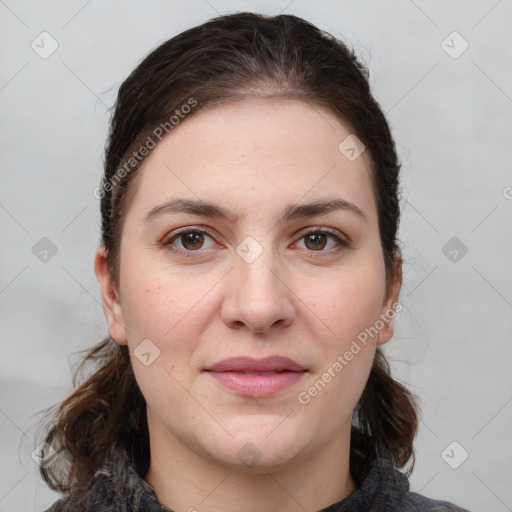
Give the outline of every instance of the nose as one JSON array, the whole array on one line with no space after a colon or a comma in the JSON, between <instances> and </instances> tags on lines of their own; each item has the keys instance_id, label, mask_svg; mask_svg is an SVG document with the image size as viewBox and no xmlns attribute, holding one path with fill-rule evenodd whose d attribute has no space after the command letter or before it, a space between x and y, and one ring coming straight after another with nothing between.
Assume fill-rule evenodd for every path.
<instances>
[{"instance_id":1,"label":"nose","mask_svg":"<svg viewBox=\"0 0 512 512\"><path fill-rule=\"evenodd\" d=\"M221 318L228 327L238 329L248 328L255 333L263 333L272 328L283 328L292 324L296 314L293 298L294 294L283 272L276 263L272 254L268 254L264 251L255 261L249 263L240 257L236 256L233 270L227 274L225 283L226 289L221 311Z\"/></svg>"}]
</instances>

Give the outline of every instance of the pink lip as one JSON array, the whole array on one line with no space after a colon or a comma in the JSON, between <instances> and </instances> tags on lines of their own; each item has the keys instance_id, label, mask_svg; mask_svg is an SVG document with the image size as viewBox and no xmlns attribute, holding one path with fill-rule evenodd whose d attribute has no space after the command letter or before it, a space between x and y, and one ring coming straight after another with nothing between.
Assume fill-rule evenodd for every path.
<instances>
[{"instance_id":1,"label":"pink lip","mask_svg":"<svg viewBox=\"0 0 512 512\"><path fill-rule=\"evenodd\" d=\"M303 377L307 370L295 361L291 359L279 356L270 356L262 359L256 359L248 357L235 357L223 360L205 369L218 383L238 394L251 397L264 397L273 395L295 384ZM261 373L274 371L281 372L267 375Z\"/></svg>"}]
</instances>

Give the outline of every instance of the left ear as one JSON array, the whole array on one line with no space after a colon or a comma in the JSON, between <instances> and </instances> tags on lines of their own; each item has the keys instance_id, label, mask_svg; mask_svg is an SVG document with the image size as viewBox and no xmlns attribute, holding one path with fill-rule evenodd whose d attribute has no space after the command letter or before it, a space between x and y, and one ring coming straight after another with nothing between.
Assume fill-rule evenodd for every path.
<instances>
[{"instance_id":1,"label":"left ear","mask_svg":"<svg viewBox=\"0 0 512 512\"><path fill-rule=\"evenodd\" d=\"M380 317L384 325L379 331L377 338L377 345L383 345L391 339L394 333L394 318L397 312L401 310L401 305L397 303L402 283L402 260L401 256L397 254L395 257L395 264L393 277L387 291L387 296L382 309Z\"/></svg>"}]
</instances>

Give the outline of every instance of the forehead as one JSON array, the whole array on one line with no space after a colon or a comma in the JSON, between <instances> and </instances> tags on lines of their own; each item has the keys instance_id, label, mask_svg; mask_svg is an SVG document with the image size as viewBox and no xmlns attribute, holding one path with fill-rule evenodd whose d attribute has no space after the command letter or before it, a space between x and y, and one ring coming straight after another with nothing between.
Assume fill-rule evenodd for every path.
<instances>
[{"instance_id":1,"label":"forehead","mask_svg":"<svg viewBox=\"0 0 512 512\"><path fill-rule=\"evenodd\" d=\"M149 207L172 196L213 200L220 203L228 202L239 211L253 207L271 208L272 204L295 203L303 198L307 200L336 195L364 206L370 216L376 216L375 204L369 170L369 159L364 151L357 159L349 159L342 150L347 137L353 137L350 127L341 121L329 110L300 101L280 98L253 98L216 105L196 112L183 120L155 147L146 159L138 176L134 201L141 207Z\"/></svg>"}]
</instances>

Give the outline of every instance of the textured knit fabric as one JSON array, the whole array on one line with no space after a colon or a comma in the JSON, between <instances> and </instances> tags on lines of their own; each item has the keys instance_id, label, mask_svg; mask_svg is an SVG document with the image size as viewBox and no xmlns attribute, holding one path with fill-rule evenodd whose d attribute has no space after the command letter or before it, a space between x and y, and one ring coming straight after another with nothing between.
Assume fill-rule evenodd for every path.
<instances>
[{"instance_id":1,"label":"textured knit fabric","mask_svg":"<svg viewBox=\"0 0 512 512\"><path fill-rule=\"evenodd\" d=\"M119 448L113 450L106 463L97 471L88 488L78 497L73 500L63 497L45 512L172 512L169 508L159 503L153 488L138 474L126 450ZM469 512L448 502L433 500L409 491L408 478L394 467L390 457L381 457L372 461L368 472L358 489L341 501L319 511L322 512Z\"/></svg>"}]
</instances>

